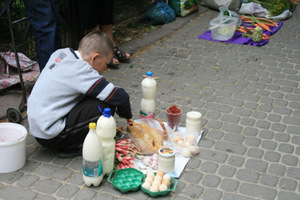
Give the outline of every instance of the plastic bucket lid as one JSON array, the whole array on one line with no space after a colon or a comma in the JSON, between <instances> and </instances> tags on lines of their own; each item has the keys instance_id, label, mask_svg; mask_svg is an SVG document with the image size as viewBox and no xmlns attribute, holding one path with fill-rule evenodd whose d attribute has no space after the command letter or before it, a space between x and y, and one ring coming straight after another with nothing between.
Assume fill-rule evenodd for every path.
<instances>
[{"instance_id":1,"label":"plastic bucket lid","mask_svg":"<svg viewBox=\"0 0 300 200\"><path fill-rule=\"evenodd\" d=\"M0 169L0 173L4 173L16 171L24 166L26 161L26 143L27 131L25 127L19 124L13 123L0 123L0 164L1 162Z\"/></svg>"}]
</instances>

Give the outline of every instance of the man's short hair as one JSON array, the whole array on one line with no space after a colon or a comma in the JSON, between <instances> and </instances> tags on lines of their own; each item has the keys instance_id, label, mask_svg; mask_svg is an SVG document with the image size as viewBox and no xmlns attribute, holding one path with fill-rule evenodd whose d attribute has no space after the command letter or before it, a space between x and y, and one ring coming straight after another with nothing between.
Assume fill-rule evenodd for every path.
<instances>
[{"instance_id":1,"label":"man's short hair","mask_svg":"<svg viewBox=\"0 0 300 200\"><path fill-rule=\"evenodd\" d=\"M89 56L93 53L99 53L101 57L103 57L107 56L112 53L113 53L113 44L109 37L104 33L99 31L93 31L84 36L81 41L80 41L78 50L83 53L83 57Z\"/></svg>"}]
</instances>

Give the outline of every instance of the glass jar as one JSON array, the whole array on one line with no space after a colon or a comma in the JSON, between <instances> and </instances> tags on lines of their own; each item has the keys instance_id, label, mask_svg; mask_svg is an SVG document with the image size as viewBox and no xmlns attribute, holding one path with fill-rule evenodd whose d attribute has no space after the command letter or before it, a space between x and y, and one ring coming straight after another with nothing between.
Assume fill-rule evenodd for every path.
<instances>
[{"instance_id":1,"label":"glass jar","mask_svg":"<svg viewBox=\"0 0 300 200\"><path fill-rule=\"evenodd\" d=\"M201 132L201 120L202 114L199 112L195 111L191 111L186 114L186 133L191 134L196 134L194 133L200 134Z\"/></svg>"},{"instance_id":2,"label":"glass jar","mask_svg":"<svg viewBox=\"0 0 300 200\"><path fill-rule=\"evenodd\" d=\"M159 149L158 154L158 170L161 170L165 172L166 173L173 173L175 170L175 149L168 147L163 147Z\"/></svg>"}]
</instances>

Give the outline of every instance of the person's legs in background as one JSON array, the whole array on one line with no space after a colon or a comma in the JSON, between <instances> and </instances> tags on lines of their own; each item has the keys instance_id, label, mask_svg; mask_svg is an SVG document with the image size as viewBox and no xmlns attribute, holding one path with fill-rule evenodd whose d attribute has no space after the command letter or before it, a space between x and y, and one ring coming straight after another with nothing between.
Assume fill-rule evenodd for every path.
<instances>
[{"instance_id":1,"label":"person's legs in background","mask_svg":"<svg viewBox=\"0 0 300 200\"><path fill-rule=\"evenodd\" d=\"M40 72L44 68L49 58L54 51L61 47L61 35L60 31L61 27L59 13L59 0L23 0L28 17L32 27L35 40L36 46L37 55L40 68Z\"/></svg>"}]
</instances>

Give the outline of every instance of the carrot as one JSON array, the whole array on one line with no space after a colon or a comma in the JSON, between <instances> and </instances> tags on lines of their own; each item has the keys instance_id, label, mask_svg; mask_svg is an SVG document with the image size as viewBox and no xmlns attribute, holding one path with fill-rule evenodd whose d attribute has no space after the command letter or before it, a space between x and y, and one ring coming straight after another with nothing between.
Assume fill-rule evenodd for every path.
<instances>
[{"instance_id":1,"label":"carrot","mask_svg":"<svg viewBox=\"0 0 300 200\"><path fill-rule=\"evenodd\" d=\"M263 23L259 22L256 23L262 28L268 31L271 31L269 27Z\"/></svg>"},{"instance_id":2,"label":"carrot","mask_svg":"<svg viewBox=\"0 0 300 200\"><path fill-rule=\"evenodd\" d=\"M262 39L264 39L265 40L270 38L268 35L264 34L263 33Z\"/></svg>"},{"instance_id":3,"label":"carrot","mask_svg":"<svg viewBox=\"0 0 300 200\"><path fill-rule=\"evenodd\" d=\"M247 31L241 28L240 28L236 30L243 33L247 33Z\"/></svg>"}]
</instances>

